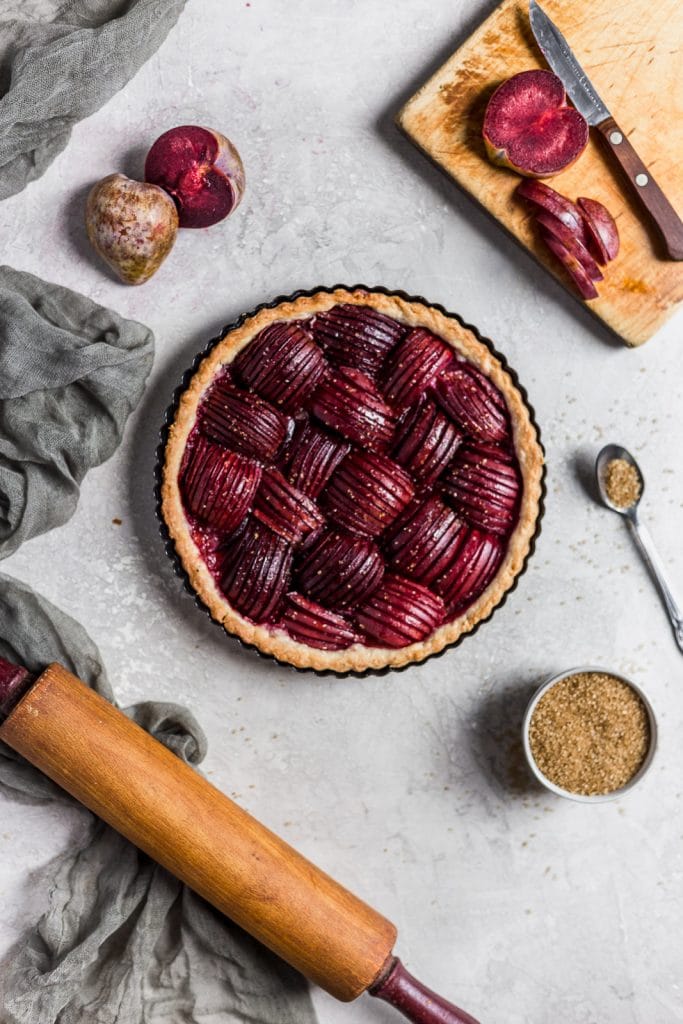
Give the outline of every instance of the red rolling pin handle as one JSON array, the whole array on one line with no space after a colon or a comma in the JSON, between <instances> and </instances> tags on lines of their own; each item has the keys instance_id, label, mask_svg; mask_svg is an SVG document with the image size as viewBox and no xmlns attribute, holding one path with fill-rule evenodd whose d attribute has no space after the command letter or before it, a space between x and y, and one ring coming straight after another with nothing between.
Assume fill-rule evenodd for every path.
<instances>
[{"instance_id":1,"label":"red rolling pin handle","mask_svg":"<svg viewBox=\"0 0 683 1024\"><path fill-rule=\"evenodd\" d=\"M409 974L397 957L384 979L370 989L370 994L383 1000L392 1005L414 1024L479 1024L472 1016L450 1003L427 988Z\"/></svg>"}]
</instances>

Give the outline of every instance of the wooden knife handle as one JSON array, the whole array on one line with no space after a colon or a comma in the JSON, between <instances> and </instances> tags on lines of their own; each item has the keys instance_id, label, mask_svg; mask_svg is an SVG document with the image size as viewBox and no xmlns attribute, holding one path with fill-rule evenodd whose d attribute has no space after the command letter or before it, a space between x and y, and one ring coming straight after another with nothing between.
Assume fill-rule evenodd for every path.
<instances>
[{"instance_id":1,"label":"wooden knife handle","mask_svg":"<svg viewBox=\"0 0 683 1024\"><path fill-rule=\"evenodd\" d=\"M387 975L370 990L370 994L384 1000L392 1005L414 1024L479 1024L472 1016L447 1001L426 987L409 974L397 957L391 966Z\"/></svg>"},{"instance_id":2,"label":"wooden knife handle","mask_svg":"<svg viewBox=\"0 0 683 1024\"><path fill-rule=\"evenodd\" d=\"M43 673L0 726L0 738L81 802L283 959L340 1000L350 1001L365 991L387 970L397 930L390 922L304 858L211 785L205 779L113 706L56 663Z\"/></svg>"},{"instance_id":3,"label":"wooden knife handle","mask_svg":"<svg viewBox=\"0 0 683 1024\"><path fill-rule=\"evenodd\" d=\"M683 260L683 222L626 136L613 118L609 117L597 126L628 180L636 196L656 226L661 236L668 258L672 260Z\"/></svg>"}]
</instances>

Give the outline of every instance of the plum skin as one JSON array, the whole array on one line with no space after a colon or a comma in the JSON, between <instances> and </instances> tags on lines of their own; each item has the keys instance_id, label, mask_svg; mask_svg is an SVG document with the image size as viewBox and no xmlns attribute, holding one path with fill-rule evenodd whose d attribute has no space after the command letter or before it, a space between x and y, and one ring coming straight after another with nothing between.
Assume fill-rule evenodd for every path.
<instances>
[{"instance_id":1,"label":"plum skin","mask_svg":"<svg viewBox=\"0 0 683 1024\"><path fill-rule=\"evenodd\" d=\"M158 269L172 248L177 235L178 217L174 203L163 190L152 184L135 181L115 172L95 184L87 197L85 215L86 230L92 246L125 284L138 285L147 281Z\"/></svg>"},{"instance_id":2,"label":"plum skin","mask_svg":"<svg viewBox=\"0 0 683 1024\"><path fill-rule=\"evenodd\" d=\"M180 227L189 228L209 227L226 218L240 203L245 187L244 168L239 153L230 140L217 131L199 126L185 125L168 130L153 143L145 162L145 180L162 188L170 195L177 207Z\"/></svg>"}]
</instances>

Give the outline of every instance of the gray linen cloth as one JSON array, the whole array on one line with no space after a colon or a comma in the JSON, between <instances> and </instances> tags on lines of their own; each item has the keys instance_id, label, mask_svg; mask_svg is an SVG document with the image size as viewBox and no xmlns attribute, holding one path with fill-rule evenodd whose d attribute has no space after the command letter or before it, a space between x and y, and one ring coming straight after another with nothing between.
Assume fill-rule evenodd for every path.
<instances>
[{"instance_id":1,"label":"gray linen cloth","mask_svg":"<svg viewBox=\"0 0 683 1024\"><path fill-rule=\"evenodd\" d=\"M126 84L161 44L181 13L186 0L10 0L0 0L0 200L19 192L28 182L38 178L67 144L74 124L98 109Z\"/></svg>"},{"instance_id":2,"label":"gray linen cloth","mask_svg":"<svg viewBox=\"0 0 683 1024\"><path fill-rule=\"evenodd\" d=\"M108 459L119 445L127 417L140 400L153 358L153 338L149 329L138 323L128 322L78 294L7 267L0 267L0 557L6 557L26 540L65 522L73 513L78 499L79 485L87 469Z\"/></svg>"},{"instance_id":3,"label":"gray linen cloth","mask_svg":"<svg viewBox=\"0 0 683 1024\"><path fill-rule=\"evenodd\" d=\"M51 886L48 909L35 930L22 937L0 967L0 1024L216 1024L227 1021L254 1024L311 1024L316 1020L305 981L106 826L92 819L85 842L48 865ZM110 456L121 439L126 420L141 396L152 359L152 335L145 326L122 319L78 294L22 273L0 268L0 559L24 540L65 522L75 509L79 484L88 469ZM37 670L56 659L111 701L113 697L97 648L81 626L22 583L0 573L0 655ZM205 755L205 739L191 712L174 704L144 703L125 711L187 762L197 765ZM69 797L5 746L0 744L0 786L18 799L71 801Z\"/></svg>"}]
</instances>

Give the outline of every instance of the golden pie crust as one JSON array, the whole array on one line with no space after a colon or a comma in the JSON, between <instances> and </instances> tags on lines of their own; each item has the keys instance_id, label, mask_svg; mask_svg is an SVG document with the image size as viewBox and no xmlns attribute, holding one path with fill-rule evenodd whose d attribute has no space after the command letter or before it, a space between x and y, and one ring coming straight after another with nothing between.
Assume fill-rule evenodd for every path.
<instances>
[{"instance_id":1,"label":"golden pie crust","mask_svg":"<svg viewBox=\"0 0 683 1024\"><path fill-rule=\"evenodd\" d=\"M338 289L286 300L272 308L263 308L224 335L203 360L179 400L175 418L169 429L162 471L161 512L191 585L214 619L232 634L263 652L296 667L343 673L401 667L413 662L419 662L449 646L488 617L514 583L522 569L536 531L542 493L543 453L530 413L514 381L499 360L473 332L432 306L393 295L370 291ZM463 614L438 628L423 641L401 648L369 647L357 644L340 651L324 651L302 644L277 627L259 625L241 616L225 599L194 543L180 494L179 475L186 444L194 425L201 400L219 372L266 326L276 321L306 318L342 303L368 306L411 327L421 326L432 331L488 376L505 398L512 426L514 446L523 483L519 519L507 543L507 550L498 572L480 596Z\"/></svg>"}]
</instances>

